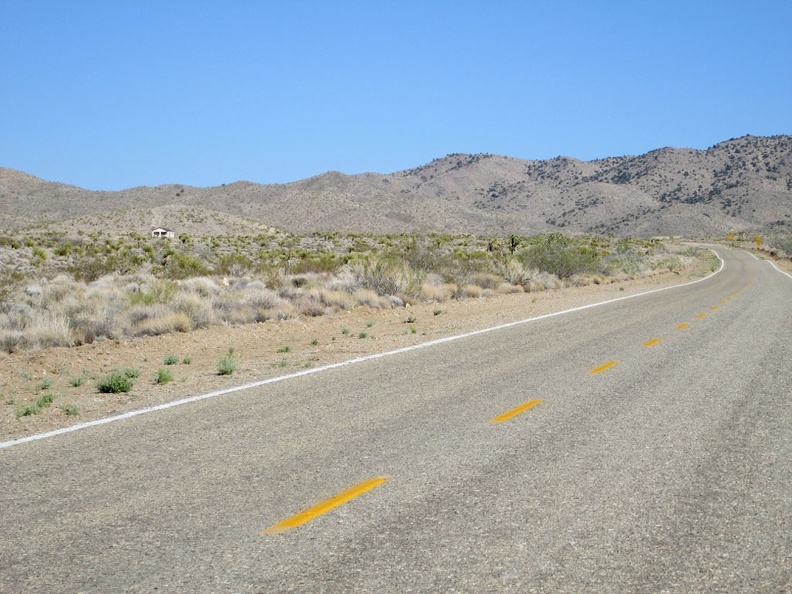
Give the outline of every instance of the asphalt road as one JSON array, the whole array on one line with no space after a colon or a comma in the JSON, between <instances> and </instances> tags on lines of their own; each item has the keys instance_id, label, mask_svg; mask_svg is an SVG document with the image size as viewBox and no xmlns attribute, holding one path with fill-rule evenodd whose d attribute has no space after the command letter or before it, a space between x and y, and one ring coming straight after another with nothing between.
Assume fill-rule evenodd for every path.
<instances>
[{"instance_id":1,"label":"asphalt road","mask_svg":"<svg viewBox=\"0 0 792 594\"><path fill-rule=\"evenodd\" d=\"M792 592L792 279L745 252L716 248L726 262L722 272L697 283L321 372L84 430L0 449L0 592L686 592ZM534 405L498 424L490 421L527 403ZM346 504L331 499L359 485Z\"/></svg>"}]
</instances>

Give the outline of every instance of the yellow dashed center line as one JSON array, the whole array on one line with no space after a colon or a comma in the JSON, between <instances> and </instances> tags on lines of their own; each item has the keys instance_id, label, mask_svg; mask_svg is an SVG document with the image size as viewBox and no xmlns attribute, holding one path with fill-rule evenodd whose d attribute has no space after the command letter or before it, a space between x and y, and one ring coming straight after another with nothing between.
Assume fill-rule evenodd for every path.
<instances>
[{"instance_id":1,"label":"yellow dashed center line","mask_svg":"<svg viewBox=\"0 0 792 594\"><path fill-rule=\"evenodd\" d=\"M689 324L685 323L684 323L675 328L678 330L683 330L689 328Z\"/></svg>"},{"instance_id":2,"label":"yellow dashed center line","mask_svg":"<svg viewBox=\"0 0 792 594\"><path fill-rule=\"evenodd\" d=\"M701 313L697 315L697 318L702 319L706 317L708 315L705 313Z\"/></svg>"},{"instance_id":3,"label":"yellow dashed center line","mask_svg":"<svg viewBox=\"0 0 792 594\"><path fill-rule=\"evenodd\" d=\"M490 423L493 424L504 422L542 403L544 400L532 400L527 402L520 406L490 420Z\"/></svg>"},{"instance_id":4,"label":"yellow dashed center line","mask_svg":"<svg viewBox=\"0 0 792 594\"><path fill-rule=\"evenodd\" d=\"M646 342L643 346L647 348L652 347L660 343L661 342L661 338L655 338Z\"/></svg>"},{"instance_id":5,"label":"yellow dashed center line","mask_svg":"<svg viewBox=\"0 0 792 594\"><path fill-rule=\"evenodd\" d=\"M594 369L589 372L591 374L598 374L603 372L617 365L619 363L616 361L611 361L600 366Z\"/></svg>"},{"instance_id":6,"label":"yellow dashed center line","mask_svg":"<svg viewBox=\"0 0 792 594\"><path fill-rule=\"evenodd\" d=\"M717 306L712 306L711 309L712 310L714 311L719 309L719 307Z\"/></svg>"},{"instance_id":7,"label":"yellow dashed center line","mask_svg":"<svg viewBox=\"0 0 792 594\"><path fill-rule=\"evenodd\" d=\"M270 527L262 531L261 534L277 534L306 523L359 496L366 492L379 486L387 481L388 477L377 477L364 482L341 493L303 512Z\"/></svg>"}]
</instances>

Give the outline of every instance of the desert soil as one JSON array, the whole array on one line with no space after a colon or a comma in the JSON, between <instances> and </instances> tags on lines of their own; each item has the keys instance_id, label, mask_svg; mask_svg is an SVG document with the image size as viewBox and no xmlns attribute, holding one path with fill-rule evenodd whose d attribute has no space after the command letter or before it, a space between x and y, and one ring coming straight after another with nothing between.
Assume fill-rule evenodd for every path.
<instances>
[{"instance_id":1,"label":"desert soil","mask_svg":"<svg viewBox=\"0 0 792 594\"><path fill-rule=\"evenodd\" d=\"M701 267L681 274L669 273L643 279L546 291L413 305L406 308L380 310L362 307L332 315L237 326L220 326L189 332L119 341L106 341L70 348L52 348L30 353L0 354L0 440L8 440L123 413L255 381L390 350L453 335L649 290L683 283L703 275ZM138 369L139 375L129 393L99 394L96 383L114 370ZM240 362L232 375L218 375L217 363L231 348ZM30 416L19 416L22 410L48 392L56 396L51 405ZM174 380L163 384L154 382L159 370L171 370ZM179 358L176 365L164 365L168 356Z\"/></svg>"}]
</instances>

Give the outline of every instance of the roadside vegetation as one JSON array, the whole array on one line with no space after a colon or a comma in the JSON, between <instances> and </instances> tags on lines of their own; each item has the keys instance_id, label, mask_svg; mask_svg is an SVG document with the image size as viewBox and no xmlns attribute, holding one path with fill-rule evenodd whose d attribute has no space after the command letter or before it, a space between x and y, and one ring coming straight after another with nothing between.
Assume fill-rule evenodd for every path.
<instances>
[{"instance_id":1,"label":"roadside vegetation","mask_svg":"<svg viewBox=\"0 0 792 594\"><path fill-rule=\"evenodd\" d=\"M280 232L269 235L201 236L180 235L176 240L153 239L134 234L112 237L99 233L71 237L49 233L18 237L0 237L0 349L9 353L55 346L74 346L101 340L184 332L217 324L236 325L303 316L321 316L362 306L388 310L421 301L441 304L450 300L484 298L499 294L543 291L573 285L614 282L687 269L701 258L700 250L660 239L644 240L594 236L567 236L560 234L505 237L439 234L417 235L386 235L319 233L303 237ZM119 372L98 389L116 392L132 379ZM229 354L229 360L218 366L218 373L231 374L237 361ZM163 363L174 366L179 357L172 355ZM155 381L171 381L166 370Z\"/></svg>"}]
</instances>

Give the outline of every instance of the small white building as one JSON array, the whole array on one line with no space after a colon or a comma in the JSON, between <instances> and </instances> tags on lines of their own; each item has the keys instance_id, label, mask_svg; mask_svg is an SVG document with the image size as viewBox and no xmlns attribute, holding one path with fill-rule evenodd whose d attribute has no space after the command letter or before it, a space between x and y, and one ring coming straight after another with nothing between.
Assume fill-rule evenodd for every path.
<instances>
[{"instance_id":1,"label":"small white building","mask_svg":"<svg viewBox=\"0 0 792 594\"><path fill-rule=\"evenodd\" d=\"M170 229L162 227L152 229L152 238L175 238L175 232Z\"/></svg>"}]
</instances>

